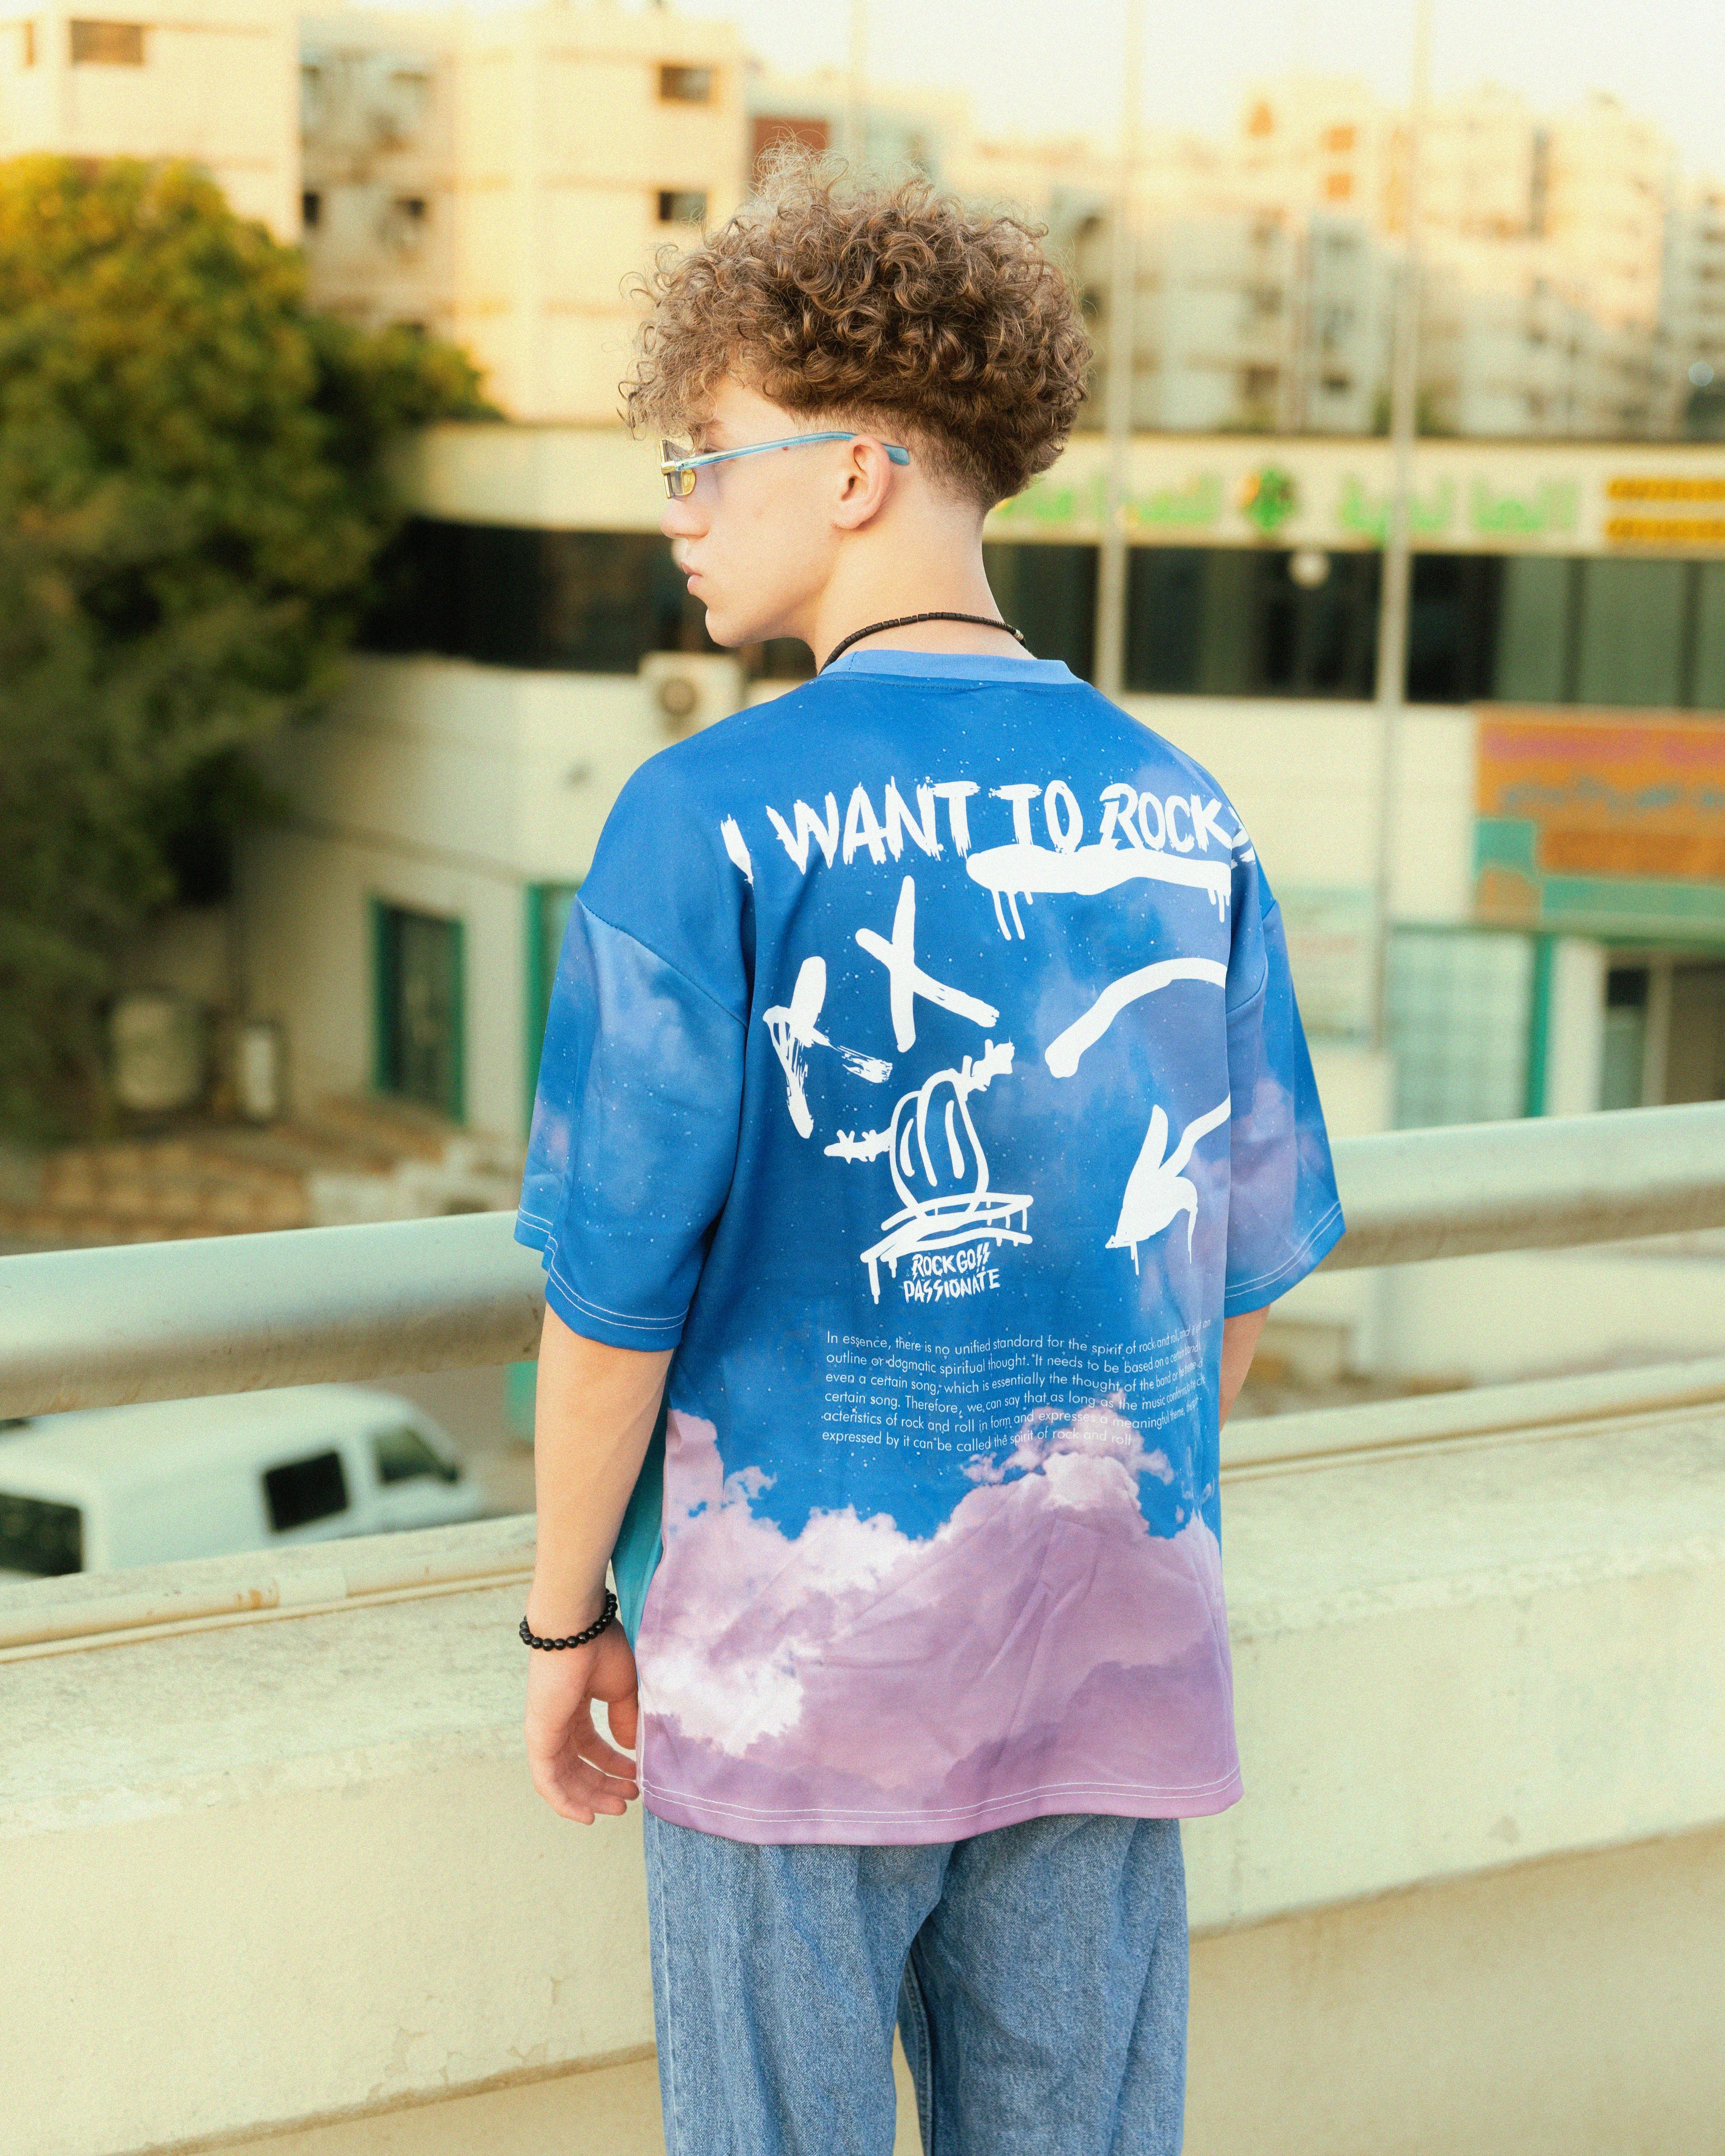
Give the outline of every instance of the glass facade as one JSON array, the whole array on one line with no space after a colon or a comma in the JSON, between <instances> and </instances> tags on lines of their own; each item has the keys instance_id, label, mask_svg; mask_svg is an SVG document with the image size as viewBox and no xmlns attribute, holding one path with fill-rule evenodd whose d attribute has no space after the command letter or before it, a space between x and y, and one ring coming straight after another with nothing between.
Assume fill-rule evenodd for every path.
<instances>
[{"instance_id":1,"label":"glass facade","mask_svg":"<svg viewBox=\"0 0 1725 2156\"><path fill-rule=\"evenodd\" d=\"M1040 657L1062 660L1083 679L1091 678L1094 668L1094 638L1096 602L1097 557L1094 547L1059 544L988 543L983 549L985 569L1004 618L1024 633L1029 649Z\"/></svg>"},{"instance_id":2,"label":"glass facade","mask_svg":"<svg viewBox=\"0 0 1725 2156\"><path fill-rule=\"evenodd\" d=\"M1483 701L1725 710L1725 563L1598 556L1417 554L1411 578L1408 693L1414 702L1457 704ZM632 673L650 651L716 649L658 534L536 530L414 519L380 568L380 598L362 639L373 650L436 653L491 665L574 672ZM1245 548L1134 547L1129 562L1127 685L1135 693L1369 700L1373 694L1380 566L1376 552ZM1005 617L1024 629L1033 650L1092 675L1097 561L1093 546L1009 541L984 547L988 574ZM811 664L801 645L777 643L739 654L756 677L801 679Z\"/></svg>"},{"instance_id":3,"label":"glass facade","mask_svg":"<svg viewBox=\"0 0 1725 2156\"><path fill-rule=\"evenodd\" d=\"M1402 927L1391 938L1387 998L1389 1044L1396 1071L1395 1125L1413 1127L1517 1118L1527 1111L1535 988L1535 941L1519 932Z\"/></svg>"},{"instance_id":4,"label":"glass facade","mask_svg":"<svg viewBox=\"0 0 1725 2156\"><path fill-rule=\"evenodd\" d=\"M369 649L395 653L424 652L525 670L633 674L649 652L715 649L705 634L703 610L690 598L664 539L657 534L555 531L416 519L409 522L379 570L380 601L362 637Z\"/></svg>"},{"instance_id":5,"label":"glass facade","mask_svg":"<svg viewBox=\"0 0 1725 2156\"><path fill-rule=\"evenodd\" d=\"M1127 686L1139 692L1368 699L1373 695L1379 567L1376 554L1349 553L1316 557L1322 572L1318 581L1297 581L1293 572L1301 557L1281 550L1138 548L1130 557Z\"/></svg>"}]
</instances>

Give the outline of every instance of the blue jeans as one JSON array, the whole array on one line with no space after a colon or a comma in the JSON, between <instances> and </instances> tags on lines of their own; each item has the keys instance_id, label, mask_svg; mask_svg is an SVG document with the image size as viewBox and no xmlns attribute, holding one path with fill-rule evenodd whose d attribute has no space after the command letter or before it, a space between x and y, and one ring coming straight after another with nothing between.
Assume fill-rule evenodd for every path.
<instances>
[{"instance_id":1,"label":"blue jeans","mask_svg":"<svg viewBox=\"0 0 1725 2156\"><path fill-rule=\"evenodd\" d=\"M891 2045L896 2020L915 2079L925 2156L1178 2156L1183 2131L1188 1974L1184 1881L1178 1821L1082 1815L1046 1817L951 1843L903 1846L746 1845L668 1823L644 1817L659 2066L668 2156L891 2156L896 2131Z\"/></svg>"}]
</instances>

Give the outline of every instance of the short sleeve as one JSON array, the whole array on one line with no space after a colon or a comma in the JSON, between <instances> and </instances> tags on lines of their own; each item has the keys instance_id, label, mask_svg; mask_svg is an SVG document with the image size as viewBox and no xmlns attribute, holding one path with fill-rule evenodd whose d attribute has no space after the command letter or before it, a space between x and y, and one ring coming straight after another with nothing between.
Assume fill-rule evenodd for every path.
<instances>
[{"instance_id":1,"label":"short sleeve","mask_svg":"<svg viewBox=\"0 0 1725 2156\"><path fill-rule=\"evenodd\" d=\"M1230 1116L1230 1183L1224 1312L1229 1317L1259 1309L1276 1300L1317 1265L1344 1232L1327 1132L1295 996L1279 909L1252 863L1238 880L1235 938L1227 988Z\"/></svg>"},{"instance_id":2,"label":"short sleeve","mask_svg":"<svg viewBox=\"0 0 1725 2156\"><path fill-rule=\"evenodd\" d=\"M743 1068L743 1025L727 1007L634 935L604 921L578 898L572 911L552 998L516 1236L543 1253L548 1303L575 1332L614 1345L649 1350L675 1347L701 1272L710 1232L729 1192L737 1149Z\"/></svg>"}]
</instances>

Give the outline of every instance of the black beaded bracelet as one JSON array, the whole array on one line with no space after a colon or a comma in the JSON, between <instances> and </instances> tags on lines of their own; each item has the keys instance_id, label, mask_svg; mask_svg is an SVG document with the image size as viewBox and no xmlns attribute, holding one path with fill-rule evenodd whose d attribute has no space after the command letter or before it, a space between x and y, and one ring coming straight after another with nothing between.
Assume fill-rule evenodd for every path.
<instances>
[{"instance_id":1,"label":"black beaded bracelet","mask_svg":"<svg viewBox=\"0 0 1725 2156\"><path fill-rule=\"evenodd\" d=\"M521 1621L518 1634L523 1644L531 1649L553 1650L579 1647L590 1643L602 1634L612 1622L617 1613L618 1603L614 1594L606 1589L603 1612L599 1619L585 1630L565 1638L541 1638L531 1632L525 1615Z\"/></svg>"}]
</instances>

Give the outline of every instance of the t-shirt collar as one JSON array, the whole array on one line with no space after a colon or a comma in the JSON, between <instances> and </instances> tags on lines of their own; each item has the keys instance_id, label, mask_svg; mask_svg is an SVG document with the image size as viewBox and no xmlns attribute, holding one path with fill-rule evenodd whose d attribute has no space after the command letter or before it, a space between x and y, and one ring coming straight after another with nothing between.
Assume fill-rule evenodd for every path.
<instances>
[{"instance_id":1,"label":"t-shirt collar","mask_svg":"<svg viewBox=\"0 0 1725 2156\"><path fill-rule=\"evenodd\" d=\"M843 654L823 670L822 678L847 672L887 677L1070 685L1076 680L1063 661L963 653L855 649Z\"/></svg>"}]
</instances>

